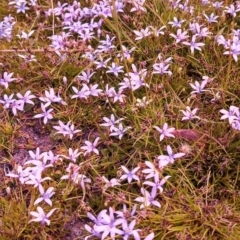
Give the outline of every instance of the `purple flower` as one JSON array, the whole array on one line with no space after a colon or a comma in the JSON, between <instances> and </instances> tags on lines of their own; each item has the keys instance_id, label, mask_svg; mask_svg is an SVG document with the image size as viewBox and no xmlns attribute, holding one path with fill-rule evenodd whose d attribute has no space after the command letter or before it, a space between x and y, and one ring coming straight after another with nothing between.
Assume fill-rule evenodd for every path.
<instances>
[{"instance_id":1,"label":"purple flower","mask_svg":"<svg viewBox=\"0 0 240 240\"><path fill-rule=\"evenodd\" d=\"M94 225L94 230L97 232L102 233L102 237L101 238L102 240L106 238L109 234L112 240L113 239L114 239L116 234L122 235L123 233L124 232L116 227L125 221L125 220L121 218L119 218L115 219L113 207L112 209L110 206L109 210L109 214L105 213L102 216L102 218L101 225Z\"/></svg>"},{"instance_id":2,"label":"purple flower","mask_svg":"<svg viewBox=\"0 0 240 240\"><path fill-rule=\"evenodd\" d=\"M6 89L8 88L8 84L13 81L17 79L13 78L12 77L14 73L9 73L9 74L6 72L4 72L2 78L0 78L0 85L3 85L5 88Z\"/></svg>"},{"instance_id":3,"label":"purple flower","mask_svg":"<svg viewBox=\"0 0 240 240\"><path fill-rule=\"evenodd\" d=\"M156 158L159 160L165 160L165 159L169 161L170 163L174 163L175 159L183 157L185 154L186 153L179 153L173 154L173 152L171 146L168 145L167 148L168 156L166 155L161 155Z\"/></svg>"},{"instance_id":4,"label":"purple flower","mask_svg":"<svg viewBox=\"0 0 240 240\"><path fill-rule=\"evenodd\" d=\"M201 119L197 116L196 115L197 110L198 112L198 108L194 108L192 111L191 108L188 106L187 106L185 111L183 110L179 110L183 113L184 117L182 117L182 121L186 120L199 119Z\"/></svg>"},{"instance_id":5,"label":"purple flower","mask_svg":"<svg viewBox=\"0 0 240 240\"><path fill-rule=\"evenodd\" d=\"M115 117L112 113L110 117L111 118L103 117L103 120L106 122L99 125L101 126L110 127L110 130L111 132L115 130L113 129L116 129L116 124L117 124L122 120L124 119L122 118L115 120Z\"/></svg>"},{"instance_id":6,"label":"purple flower","mask_svg":"<svg viewBox=\"0 0 240 240\"><path fill-rule=\"evenodd\" d=\"M122 223L122 227L123 233L121 234L123 238L123 240L128 240L128 239L132 234L135 240L140 240L140 237L138 231L142 231L139 229L134 229L134 228L136 224L136 220L134 220L129 223L129 224L125 221Z\"/></svg>"},{"instance_id":7,"label":"purple flower","mask_svg":"<svg viewBox=\"0 0 240 240\"><path fill-rule=\"evenodd\" d=\"M114 128L112 134L111 132L110 136L118 136L119 139L121 140L121 139L127 130L131 128L132 127L128 127L124 128L121 122L118 127Z\"/></svg>"},{"instance_id":8,"label":"purple flower","mask_svg":"<svg viewBox=\"0 0 240 240\"><path fill-rule=\"evenodd\" d=\"M144 172L142 173L149 174L144 178L146 179L157 176L158 175L159 175L158 169L154 166L154 164L148 161L145 161L145 163L148 168L147 168L141 171Z\"/></svg>"},{"instance_id":9,"label":"purple flower","mask_svg":"<svg viewBox=\"0 0 240 240\"><path fill-rule=\"evenodd\" d=\"M177 34L176 35L172 33L169 35L172 37L177 41L174 43L178 43L181 42L189 37L188 32L186 31L182 32L182 29L178 29L177 32Z\"/></svg>"},{"instance_id":10,"label":"purple flower","mask_svg":"<svg viewBox=\"0 0 240 240\"><path fill-rule=\"evenodd\" d=\"M229 111L225 110L226 109L221 109L220 112L221 113L223 114L221 118L220 118L221 120L226 119L228 119L230 125L231 124L232 124L235 119L236 121L237 117L238 116L240 115L239 108L235 106L230 106L229 109Z\"/></svg>"},{"instance_id":11,"label":"purple flower","mask_svg":"<svg viewBox=\"0 0 240 240\"><path fill-rule=\"evenodd\" d=\"M184 20L179 20L175 17L174 16L173 21L168 22L169 25L173 25L171 26L174 27L181 28L181 24L186 21Z\"/></svg>"},{"instance_id":12,"label":"purple flower","mask_svg":"<svg viewBox=\"0 0 240 240\"><path fill-rule=\"evenodd\" d=\"M113 61L112 66L108 66L108 68L109 70L105 72L108 73L112 73L116 76L119 76L117 75L121 72L125 72L122 70L123 66L119 66L115 63Z\"/></svg>"},{"instance_id":13,"label":"purple flower","mask_svg":"<svg viewBox=\"0 0 240 240\"><path fill-rule=\"evenodd\" d=\"M190 46L191 53L193 54L195 49L200 51L202 50L201 47L205 45L204 43L200 42L196 42L196 35L193 35L192 38L191 42L184 41L182 44L189 46Z\"/></svg>"},{"instance_id":14,"label":"purple flower","mask_svg":"<svg viewBox=\"0 0 240 240\"><path fill-rule=\"evenodd\" d=\"M100 138L98 136L94 141L93 143L89 141L85 141L84 144L85 142L85 146L81 146L83 147L79 148L85 151L84 154L84 156L88 154L89 153L93 152L98 155L99 155L99 152L97 148L96 147L98 144L98 142Z\"/></svg>"},{"instance_id":15,"label":"purple flower","mask_svg":"<svg viewBox=\"0 0 240 240\"><path fill-rule=\"evenodd\" d=\"M39 189L41 196L37 199L35 200L34 205L35 205L43 201L44 201L51 206L52 206L52 202L50 198L56 193L53 191L54 189L53 187L49 187L45 192L42 186L40 186Z\"/></svg>"},{"instance_id":16,"label":"purple flower","mask_svg":"<svg viewBox=\"0 0 240 240\"><path fill-rule=\"evenodd\" d=\"M159 190L161 192L163 192L163 187L162 187L166 182L169 177L170 179L170 176L169 175L164 177L163 179L159 180L159 175L156 175L154 178L154 182L148 181L143 182L143 184L147 185Z\"/></svg>"},{"instance_id":17,"label":"purple flower","mask_svg":"<svg viewBox=\"0 0 240 240\"><path fill-rule=\"evenodd\" d=\"M151 32L149 31L149 27L148 27L144 29L142 29L139 31L135 30L133 31L137 37L136 36L135 40L140 40L147 37L147 36L151 35Z\"/></svg>"},{"instance_id":18,"label":"purple flower","mask_svg":"<svg viewBox=\"0 0 240 240\"><path fill-rule=\"evenodd\" d=\"M29 213L34 217L36 217L28 222L30 223L31 222L41 222L42 226L43 225L46 223L48 225L50 225L50 220L47 218L51 217L51 216L56 209L57 211L57 208L52 209L49 213L45 214L44 210L40 207L38 205L37 210L37 212L33 212L33 211Z\"/></svg>"},{"instance_id":19,"label":"purple flower","mask_svg":"<svg viewBox=\"0 0 240 240\"><path fill-rule=\"evenodd\" d=\"M20 100L24 103L22 104L26 104L26 103L34 105L34 103L31 99L37 98L36 97L36 96L31 94L31 91L29 90L23 95L19 93L16 94L19 99Z\"/></svg>"},{"instance_id":20,"label":"purple flower","mask_svg":"<svg viewBox=\"0 0 240 240\"><path fill-rule=\"evenodd\" d=\"M190 93L192 94L196 93L198 94L204 91L208 91L209 90L204 90L205 87L208 82L209 81L205 80L201 82L201 84L197 81L195 81L195 85L191 83L190 82L190 86L195 90Z\"/></svg>"},{"instance_id":21,"label":"purple flower","mask_svg":"<svg viewBox=\"0 0 240 240\"><path fill-rule=\"evenodd\" d=\"M157 189L153 188L152 189L151 193L150 193L146 190L143 188L141 188L141 192L143 196L144 197L138 197L134 200L141 203L140 208L141 209L147 207L151 205L154 205L160 208L161 206L161 204L156 200L155 200L157 193L156 194L156 190Z\"/></svg>"},{"instance_id":22,"label":"purple flower","mask_svg":"<svg viewBox=\"0 0 240 240\"><path fill-rule=\"evenodd\" d=\"M161 141L166 137L171 137L175 138L175 136L171 133L175 131L175 128L171 127L173 128L168 128L168 124L166 123L165 122L162 129L156 126L152 127L155 128L160 134L160 141Z\"/></svg>"},{"instance_id":23,"label":"purple flower","mask_svg":"<svg viewBox=\"0 0 240 240\"><path fill-rule=\"evenodd\" d=\"M34 118L43 118L44 125L45 124L47 123L49 119L53 119L53 117L51 113L53 110L54 109L51 109L47 110L46 108L47 106L42 103L41 104L42 113L35 115Z\"/></svg>"},{"instance_id":24,"label":"purple flower","mask_svg":"<svg viewBox=\"0 0 240 240\"><path fill-rule=\"evenodd\" d=\"M6 176L16 178L18 178L21 184L24 184L27 179L28 181L29 174L31 174L27 171L23 170L22 166L19 165L17 168L17 173L11 172L7 173Z\"/></svg>"},{"instance_id":25,"label":"purple flower","mask_svg":"<svg viewBox=\"0 0 240 240\"><path fill-rule=\"evenodd\" d=\"M139 177L136 175L135 174L140 168L141 167L137 167L130 171L124 166L121 166L121 167L125 173L125 174L120 177L120 181L121 180L127 179L128 180L128 184L129 183L134 179L138 181L139 181Z\"/></svg>"}]
</instances>

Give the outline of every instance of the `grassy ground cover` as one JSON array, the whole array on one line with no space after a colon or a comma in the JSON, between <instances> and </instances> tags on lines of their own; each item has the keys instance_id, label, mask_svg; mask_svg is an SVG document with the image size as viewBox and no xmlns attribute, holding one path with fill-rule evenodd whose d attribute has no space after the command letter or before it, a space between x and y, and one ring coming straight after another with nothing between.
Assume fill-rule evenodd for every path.
<instances>
[{"instance_id":1,"label":"grassy ground cover","mask_svg":"<svg viewBox=\"0 0 240 240\"><path fill-rule=\"evenodd\" d=\"M240 1L180 0L124 0L82 1L12 0L0 2L0 194L0 240L19 239L125 239L176 239L181 240L220 239L240 240L240 140L239 136L240 126L240 77L238 56L240 52Z\"/></svg>"}]
</instances>

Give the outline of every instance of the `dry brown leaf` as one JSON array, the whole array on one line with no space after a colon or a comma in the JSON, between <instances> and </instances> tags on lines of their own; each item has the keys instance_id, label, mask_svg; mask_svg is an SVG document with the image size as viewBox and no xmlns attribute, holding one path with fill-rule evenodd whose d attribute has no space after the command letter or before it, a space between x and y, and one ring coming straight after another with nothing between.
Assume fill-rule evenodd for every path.
<instances>
[{"instance_id":1,"label":"dry brown leaf","mask_svg":"<svg viewBox=\"0 0 240 240\"><path fill-rule=\"evenodd\" d=\"M197 141L203 138L204 135L194 130L190 129L180 129L178 130L174 130L176 131L172 132L173 135L178 138L182 138L190 141Z\"/></svg>"}]
</instances>

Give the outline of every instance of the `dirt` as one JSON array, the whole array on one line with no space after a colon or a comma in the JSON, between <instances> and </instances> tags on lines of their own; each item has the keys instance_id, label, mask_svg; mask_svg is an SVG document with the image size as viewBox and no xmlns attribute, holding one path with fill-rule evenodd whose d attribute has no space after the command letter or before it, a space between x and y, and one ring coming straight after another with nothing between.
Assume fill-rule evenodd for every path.
<instances>
[{"instance_id":1,"label":"dirt","mask_svg":"<svg viewBox=\"0 0 240 240\"><path fill-rule=\"evenodd\" d=\"M84 227L85 223L79 220L74 220L70 221L70 222L66 224L65 228L69 230L69 233L63 238L60 240L82 240L86 237L83 237L83 233L85 233L85 229Z\"/></svg>"},{"instance_id":2,"label":"dirt","mask_svg":"<svg viewBox=\"0 0 240 240\"><path fill-rule=\"evenodd\" d=\"M35 152L35 150L38 146L40 148L40 152L44 152L46 151L53 150L56 144L50 137L50 133L45 127L45 126L40 125L40 122L36 121L34 125L32 125L32 122L26 122L18 131L18 135L14 140L14 146L16 146L13 151L13 158L15 163L20 164L22 165L28 157L29 155L28 151L31 150Z\"/></svg>"}]
</instances>

